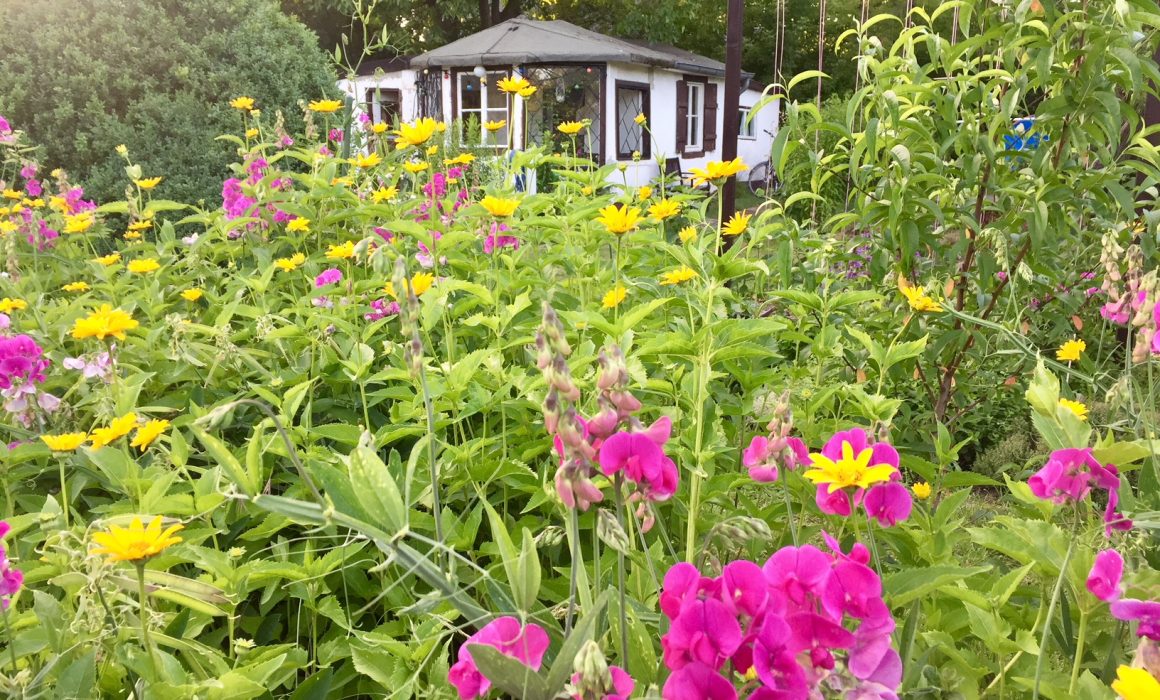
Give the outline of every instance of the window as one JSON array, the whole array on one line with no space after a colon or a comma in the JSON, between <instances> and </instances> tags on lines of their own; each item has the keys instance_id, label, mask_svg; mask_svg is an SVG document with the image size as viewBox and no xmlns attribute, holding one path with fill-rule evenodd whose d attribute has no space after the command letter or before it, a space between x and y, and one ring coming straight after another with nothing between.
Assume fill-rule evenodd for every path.
<instances>
[{"instance_id":1,"label":"window","mask_svg":"<svg viewBox=\"0 0 1160 700\"><path fill-rule=\"evenodd\" d=\"M382 122L391 125L401 118L401 92L396 89L370 88L366 94L366 112L373 124Z\"/></svg>"},{"instance_id":2,"label":"window","mask_svg":"<svg viewBox=\"0 0 1160 700\"><path fill-rule=\"evenodd\" d=\"M458 116L465 124L473 119L479 123L481 144L499 148L507 146L510 124L507 96L495 86L498 80L506 76L508 72L498 71L487 72L486 81L481 81L479 77L471 73L458 73ZM508 123L501 129L490 131L483 127L483 123L504 121Z\"/></svg>"},{"instance_id":3,"label":"window","mask_svg":"<svg viewBox=\"0 0 1160 700\"><path fill-rule=\"evenodd\" d=\"M687 102L685 152L698 152L703 150L705 84L698 82L686 82Z\"/></svg>"},{"instance_id":4,"label":"window","mask_svg":"<svg viewBox=\"0 0 1160 700\"><path fill-rule=\"evenodd\" d=\"M739 129L738 134L739 138L755 138L755 124L750 118L751 112L751 108L742 106L739 110Z\"/></svg>"},{"instance_id":5,"label":"window","mask_svg":"<svg viewBox=\"0 0 1160 700\"><path fill-rule=\"evenodd\" d=\"M621 160L631 159L634 152L639 152L642 159L651 158L650 143L643 125L636 123L638 115L644 114L647 120L650 116L649 111L649 85L644 83L635 83L623 81L616 81L616 128L617 158Z\"/></svg>"}]
</instances>

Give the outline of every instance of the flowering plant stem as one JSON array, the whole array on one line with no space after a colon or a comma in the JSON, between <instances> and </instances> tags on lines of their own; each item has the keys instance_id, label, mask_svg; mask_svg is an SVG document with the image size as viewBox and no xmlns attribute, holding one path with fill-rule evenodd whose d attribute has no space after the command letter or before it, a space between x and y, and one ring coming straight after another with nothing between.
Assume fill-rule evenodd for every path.
<instances>
[{"instance_id":1,"label":"flowering plant stem","mask_svg":"<svg viewBox=\"0 0 1160 700\"><path fill-rule=\"evenodd\" d=\"M148 620L148 602L145 583L145 568L144 561L139 561L135 563L137 571L139 603L139 617L143 644L147 650L154 675L159 676L159 666L154 645L150 636Z\"/></svg>"},{"instance_id":2,"label":"flowering plant stem","mask_svg":"<svg viewBox=\"0 0 1160 700\"><path fill-rule=\"evenodd\" d=\"M1034 680L1033 693L1033 700L1038 700L1041 676L1046 655L1046 647L1048 643L1053 614L1060 596L1063 582L1066 577L1068 568L1075 546L1075 538L1073 537L1070 542L1051 596L1039 644L1039 652Z\"/></svg>"},{"instance_id":3,"label":"flowering plant stem","mask_svg":"<svg viewBox=\"0 0 1160 700\"><path fill-rule=\"evenodd\" d=\"M694 410L696 417L694 424L696 432L694 439L694 459L696 467L690 482L690 495L686 533L686 552L685 561L692 562L696 551L696 520L699 510L704 469L702 449L704 432L704 405L707 398L710 360L712 356L712 334L706 332L701 342L702 347L695 366L696 389ZM706 288L705 296L703 324L707 329L712 311L713 285L711 279Z\"/></svg>"},{"instance_id":4,"label":"flowering plant stem","mask_svg":"<svg viewBox=\"0 0 1160 700\"><path fill-rule=\"evenodd\" d=\"M630 673L626 603L625 562L625 555L623 551L617 550L617 575L619 627L621 648L621 662L626 673ZM617 519L622 531L625 527L625 505L622 492L623 484L623 476L619 472L615 478L614 488L615 492Z\"/></svg>"},{"instance_id":5,"label":"flowering plant stem","mask_svg":"<svg viewBox=\"0 0 1160 700\"><path fill-rule=\"evenodd\" d=\"M61 494L61 504L63 515L65 529L67 530L70 525L70 510L64 461L63 457L58 457L58 463Z\"/></svg>"},{"instance_id":6,"label":"flowering plant stem","mask_svg":"<svg viewBox=\"0 0 1160 700\"><path fill-rule=\"evenodd\" d=\"M2 613L5 629L8 639L8 647L11 659L13 672L14 674L18 672L18 661L15 650L13 629L9 618L8 605L4 602L0 602L0 613Z\"/></svg>"},{"instance_id":7,"label":"flowering plant stem","mask_svg":"<svg viewBox=\"0 0 1160 700\"><path fill-rule=\"evenodd\" d=\"M420 384L423 395L426 416L427 444L428 457L431 476L432 502L432 509L435 522L436 539L440 546L444 544L443 528L441 520L441 504L439 492L439 474L436 460L435 425L433 406L424 367L420 366L419 371Z\"/></svg>"},{"instance_id":8,"label":"flowering plant stem","mask_svg":"<svg viewBox=\"0 0 1160 700\"><path fill-rule=\"evenodd\" d=\"M1084 655L1089 614L1086 608L1081 608L1079 626L1075 652L1069 685L1068 695L1074 697Z\"/></svg>"}]
</instances>

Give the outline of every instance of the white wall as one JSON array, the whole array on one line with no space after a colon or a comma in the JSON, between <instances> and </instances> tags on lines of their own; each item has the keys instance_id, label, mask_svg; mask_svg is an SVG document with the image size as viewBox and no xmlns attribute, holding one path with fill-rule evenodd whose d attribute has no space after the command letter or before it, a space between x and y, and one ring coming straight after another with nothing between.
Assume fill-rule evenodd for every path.
<instances>
[{"instance_id":1,"label":"white wall","mask_svg":"<svg viewBox=\"0 0 1160 700\"><path fill-rule=\"evenodd\" d=\"M751 167L769 159L772 143L778 130L780 106L780 100L775 100L764 105L753 117L754 137L750 138L738 137L738 156ZM749 89L740 94L739 103L740 107L753 107L761 98L761 90ZM738 177L742 180L748 180L748 170Z\"/></svg>"},{"instance_id":2,"label":"white wall","mask_svg":"<svg viewBox=\"0 0 1160 700\"><path fill-rule=\"evenodd\" d=\"M606 162L616 162L616 113L615 80L624 80L643 83L651 85L649 125L652 137L652 152L650 160L634 163L626 160L626 171L623 176L617 171L609 180L620 184L626 180L629 185L636 186L646 184L658 178L665 158L676 156L680 158L681 168L685 173L696 167L702 167L712 160L721 160L724 127L724 80L712 77L709 82L716 86L718 106L716 128L718 134L717 148L697 158L688 158L676 151L677 129L685 127L676 123L676 89L682 73L632 64L611 63L608 68L605 108L609 116L605 144ZM779 104L771 103L759 111L754 121L755 133L754 138L738 138L738 154L744 162L751 166L767 159L777 129ZM738 103L742 106L752 106L760 99L761 91L751 89L743 92ZM748 180L747 171L738 176L742 180Z\"/></svg>"},{"instance_id":3,"label":"white wall","mask_svg":"<svg viewBox=\"0 0 1160 700\"><path fill-rule=\"evenodd\" d=\"M405 70L388 72L377 75L358 76L353 80L339 80L338 85L341 90L353 98L356 115L364 111L367 91L375 88L399 90L401 98L401 120L412 121L418 116L417 73L413 70Z\"/></svg>"}]
</instances>

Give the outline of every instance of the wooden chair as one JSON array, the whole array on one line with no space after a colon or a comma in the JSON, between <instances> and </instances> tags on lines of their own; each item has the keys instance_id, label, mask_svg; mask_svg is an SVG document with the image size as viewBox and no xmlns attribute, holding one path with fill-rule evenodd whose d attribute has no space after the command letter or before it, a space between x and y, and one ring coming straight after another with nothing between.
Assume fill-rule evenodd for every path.
<instances>
[{"instance_id":1,"label":"wooden chair","mask_svg":"<svg viewBox=\"0 0 1160 700\"><path fill-rule=\"evenodd\" d=\"M665 159L664 168L664 180L667 188L683 187L692 188L692 174L682 170L679 157L670 157Z\"/></svg>"}]
</instances>

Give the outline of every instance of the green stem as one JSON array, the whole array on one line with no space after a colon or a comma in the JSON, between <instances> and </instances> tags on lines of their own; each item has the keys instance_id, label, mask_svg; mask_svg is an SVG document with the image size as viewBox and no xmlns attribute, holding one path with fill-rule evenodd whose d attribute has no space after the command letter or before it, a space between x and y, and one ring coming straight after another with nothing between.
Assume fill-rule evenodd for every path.
<instances>
[{"instance_id":1,"label":"green stem","mask_svg":"<svg viewBox=\"0 0 1160 700\"><path fill-rule=\"evenodd\" d=\"M65 530L69 529L70 521L70 508L65 470L64 459L58 455L58 463L61 493L61 503L63 514Z\"/></svg>"},{"instance_id":2,"label":"green stem","mask_svg":"<svg viewBox=\"0 0 1160 700\"><path fill-rule=\"evenodd\" d=\"M1044 662L1047 654L1047 646L1053 615L1060 596L1063 582L1067 574L1067 570L1075 545L1075 538L1073 537L1070 542L1056 582L1051 597L1039 644L1039 652L1034 680L1033 693L1033 700L1038 700L1040 685Z\"/></svg>"},{"instance_id":3,"label":"green stem","mask_svg":"<svg viewBox=\"0 0 1160 700\"><path fill-rule=\"evenodd\" d=\"M436 460L435 438L435 422L432 402L425 372L425 368L420 367L420 381L426 412L428 457L431 475L432 501L432 508L435 521L436 540L442 546L444 542L443 529L441 518L441 504L439 492L439 473Z\"/></svg>"},{"instance_id":4,"label":"green stem","mask_svg":"<svg viewBox=\"0 0 1160 700\"><path fill-rule=\"evenodd\" d=\"M14 636L13 629L10 621L8 609L8 601L0 601L0 611L2 611L5 629L8 637L8 647L10 655L14 674L18 672L18 660L16 654L14 645L15 641Z\"/></svg>"},{"instance_id":5,"label":"green stem","mask_svg":"<svg viewBox=\"0 0 1160 700\"><path fill-rule=\"evenodd\" d=\"M148 620L148 605L145 582L145 568L143 560L136 563L138 583L139 605L140 603L139 615L142 637L142 641L148 652L154 676L159 678L159 666L155 648L150 635Z\"/></svg>"},{"instance_id":6,"label":"green stem","mask_svg":"<svg viewBox=\"0 0 1160 700\"><path fill-rule=\"evenodd\" d=\"M617 551L617 582L619 602L618 607L620 640L621 644L621 662L626 673L630 673L626 602L626 595L625 572L626 568L624 551ZM615 493L617 518L622 530L625 525L622 485L623 477L619 472L614 483Z\"/></svg>"},{"instance_id":7,"label":"green stem","mask_svg":"<svg viewBox=\"0 0 1160 700\"><path fill-rule=\"evenodd\" d=\"M1085 649L1087 627L1089 616L1087 610L1081 609L1080 614L1080 620L1075 654L1070 679L1068 695L1074 698Z\"/></svg>"},{"instance_id":8,"label":"green stem","mask_svg":"<svg viewBox=\"0 0 1160 700\"><path fill-rule=\"evenodd\" d=\"M569 508L568 530L567 535L569 541L571 558L569 582L569 597L564 630L565 638L570 634L575 613L578 581L577 567L582 564L578 538L579 534L579 517L576 508Z\"/></svg>"},{"instance_id":9,"label":"green stem","mask_svg":"<svg viewBox=\"0 0 1160 700\"><path fill-rule=\"evenodd\" d=\"M798 547L798 538L796 525L789 491L788 478L788 474L783 474L781 479L782 483L782 492L785 503L787 514L787 519L791 534L791 539L794 546Z\"/></svg>"},{"instance_id":10,"label":"green stem","mask_svg":"<svg viewBox=\"0 0 1160 700\"><path fill-rule=\"evenodd\" d=\"M701 496L703 465L702 445L704 430L704 406L707 380L705 371L708 365L708 353L703 351L698 360L696 379L695 411L696 419L693 426L696 431L694 442L694 457L696 468L691 479L688 518L686 529L686 552L685 561L692 562L696 551L696 542L697 520Z\"/></svg>"}]
</instances>

